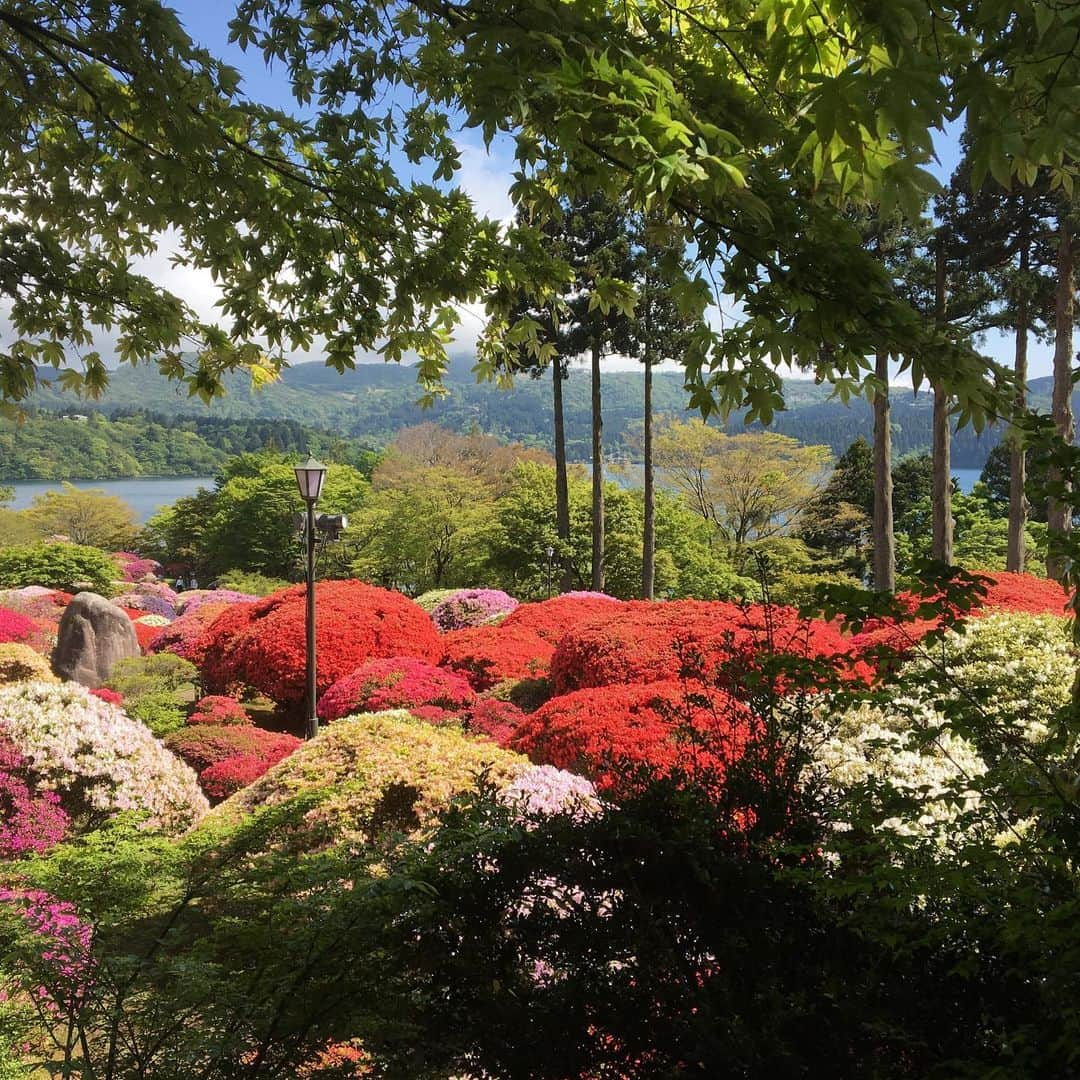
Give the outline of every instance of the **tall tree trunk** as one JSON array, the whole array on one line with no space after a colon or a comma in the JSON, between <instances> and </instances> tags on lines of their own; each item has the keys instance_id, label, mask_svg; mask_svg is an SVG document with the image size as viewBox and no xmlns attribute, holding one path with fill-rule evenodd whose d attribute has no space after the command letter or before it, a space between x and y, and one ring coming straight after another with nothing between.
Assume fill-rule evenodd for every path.
<instances>
[{"instance_id":1,"label":"tall tree trunk","mask_svg":"<svg viewBox=\"0 0 1080 1080\"><path fill-rule=\"evenodd\" d=\"M1023 573L1026 561L1026 541L1025 528L1027 519L1026 480L1026 453L1014 430L1010 440L1010 473L1007 552L1006 568L1008 572ZM1026 234L1021 239L1019 264L1020 290L1017 299L1017 315L1014 360L1014 369L1017 385L1015 404L1018 414L1026 408L1028 368L1029 305L1026 278L1029 267L1030 242Z\"/></svg>"},{"instance_id":2,"label":"tall tree trunk","mask_svg":"<svg viewBox=\"0 0 1080 1080\"><path fill-rule=\"evenodd\" d=\"M876 394L873 405L874 429L873 469L874 473L873 538L872 576L874 588L879 591L895 592L895 543L892 498L892 459L890 413L890 394L888 386L888 355L879 351L875 361L875 375L885 386Z\"/></svg>"},{"instance_id":3,"label":"tall tree trunk","mask_svg":"<svg viewBox=\"0 0 1080 1080\"><path fill-rule=\"evenodd\" d=\"M570 522L563 395L563 382L565 377L560 359L556 357L553 363L553 415L555 462L556 508L556 531L559 542L560 592L570 591L573 587L570 551Z\"/></svg>"},{"instance_id":4,"label":"tall tree trunk","mask_svg":"<svg viewBox=\"0 0 1080 1080\"><path fill-rule=\"evenodd\" d=\"M1053 374L1052 416L1058 435L1071 444L1074 433L1073 415L1071 402L1074 306L1074 251L1069 221L1063 208L1060 223L1055 304L1055 344ZM1062 539L1071 531L1072 501L1068 497L1064 500L1050 499L1048 521L1051 545L1055 537ZM1048 553L1047 572L1049 578L1064 581L1068 568L1068 560L1060 553ZM1049 470L1049 480L1060 480L1060 473L1056 470Z\"/></svg>"},{"instance_id":5,"label":"tall tree trunk","mask_svg":"<svg viewBox=\"0 0 1080 1080\"><path fill-rule=\"evenodd\" d=\"M605 536L603 479L602 408L600 375L601 347L599 340L592 345L591 364L592 459L592 547L591 590L603 592L605 583L604 552Z\"/></svg>"},{"instance_id":6,"label":"tall tree trunk","mask_svg":"<svg viewBox=\"0 0 1080 1080\"><path fill-rule=\"evenodd\" d=\"M935 560L950 564L953 560L953 520L951 512L951 450L948 399L941 381L932 383L933 397L933 436L932 449L933 471L932 498L932 555ZM939 233L935 256L935 322L939 329L944 327L946 320L946 264L943 240Z\"/></svg>"},{"instance_id":7,"label":"tall tree trunk","mask_svg":"<svg viewBox=\"0 0 1080 1080\"><path fill-rule=\"evenodd\" d=\"M646 349L644 360L644 502L642 596L644 600L652 600L654 596L655 558L655 493L654 488L652 396L653 384L653 373L651 357Z\"/></svg>"}]
</instances>

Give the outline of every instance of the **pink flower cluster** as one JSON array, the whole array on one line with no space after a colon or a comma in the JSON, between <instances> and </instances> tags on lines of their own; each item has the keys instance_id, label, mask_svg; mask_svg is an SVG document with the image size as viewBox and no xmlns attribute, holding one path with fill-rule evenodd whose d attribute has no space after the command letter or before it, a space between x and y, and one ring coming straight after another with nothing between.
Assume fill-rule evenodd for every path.
<instances>
[{"instance_id":1,"label":"pink flower cluster","mask_svg":"<svg viewBox=\"0 0 1080 1080\"><path fill-rule=\"evenodd\" d=\"M178 614L183 615L190 614L209 604L217 604L254 603L259 597L228 589L215 589L213 590L189 590L179 594L177 598L176 607Z\"/></svg>"},{"instance_id":2,"label":"pink flower cluster","mask_svg":"<svg viewBox=\"0 0 1080 1080\"><path fill-rule=\"evenodd\" d=\"M125 582L141 582L148 578L160 577L163 571L160 563L152 559L146 558L132 552L121 551L112 553L112 557L118 564Z\"/></svg>"},{"instance_id":3,"label":"pink flower cluster","mask_svg":"<svg viewBox=\"0 0 1080 1080\"><path fill-rule=\"evenodd\" d=\"M230 726L231 725L251 725L252 721L239 702L233 698L222 695L208 695L200 699L195 705L187 721L188 725L210 724Z\"/></svg>"},{"instance_id":4,"label":"pink flower cluster","mask_svg":"<svg viewBox=\"0 0 1080 1080\"><path fill-rule=\"evenodd\" d=\"M69 820L60 803L59 796L50 791L36 791L29 778L26 758L7 740L0 736L0 860L13 859L29 853L41 853L62 840L68 828Z\"/></svg>"},{"instance_id":5,"label":"pink flower cluster","mask_svg":"<svg viewBox=\"0 0 1080 1080\"><path fill-rule=\"evenodd\" d=\"M487 624L519 607L518 601L503 591L494 589L463 589L452 593L437 604L432 611L432 619L437 629L444 632Z\"/></svg>"},{"instance_id":6,"label":"pink flower cluster","mask_svg":"<svg viewBox=\"0 0 1080 1080\"><path fill-rule=\"evenodd\" d=\"M24 987L44 1008L73 1008L85 994L93 968L92 946L93 928L81 919L73 905L40 890L17 890L1 888L0 902L15 909L36 940L38 947L38 958L48 970L48 985L42 985L40 969L26 972L37 983Z\"/></svg>"},{"instance_id":7,"label":"pink flower cluster","mask_svg":"<svg viewBox=\"0 0 1080 1080\"><path fill-rule=\"evenodd\" d=\"M373 712L402 708L432 707L450 712L462 710L471 704L475 695L468 681L460 674L411 657L369 660L329 688L319 701L318 714L324 720L335 720L354 713Z\"/></svg>"}]
</instances>

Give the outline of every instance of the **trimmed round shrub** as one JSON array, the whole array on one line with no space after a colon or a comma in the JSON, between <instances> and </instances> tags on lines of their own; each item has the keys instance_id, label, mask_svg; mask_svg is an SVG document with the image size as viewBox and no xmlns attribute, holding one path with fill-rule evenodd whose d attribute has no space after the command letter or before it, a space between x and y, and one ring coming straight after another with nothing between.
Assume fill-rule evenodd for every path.
<instances>
[{"instance_id":1,"label":"trimmed round shrub","mask_svg":"<svg viewBox=\"0 0 1080 1080\"><path fill-rule=\"evenodd\" d=\"M267 767L292 753L301 744L301 740L287 733L271 732L253 725L228 724L224 725L199 724L185 727L168 735L165 740L165 745L199 773L210 766L237 756L256 756L267 762Z\"/></svg>"},{"instance_id":2,"label":"trimmed round shrub","mask_svg":"<svg viewBox=\"0 0 1080 1080\"><path fill-rule=\"evenodd\" d=\"M0 860L9 860L26 854L41 853L62 840L68 828L69 820L56 793L48 790L38 790L29 772L27 760L7 738L0 736Z\"/></svg>"},{"instance_id":3,"label":"trimmed round shrub","mask_svg":"<svg viewBox=\"0 0 1080 1080\"><path fill-rule=\"evenodd\" d=\"M719 691L696 688L690 695L682 682L668 681L645 685L618 685L580 690L551 700L537 711L524 716L511 742L512 748L527 754L535 763L552 765L588 777L603 791L625 792L634 785L641 771L662 776L676 766L686 769L695 766L721 776L726 765L741 753L748 732L749 712L745 706ZM701 736L708 736L708 749L697 743Z\"/></svg>"},{"instance_id":4,"label":"trimmed round shrub","mask_svg":"<svg viewBox=\"0 0 1080 1080\"><path fill-rule=\"evenodd\" d=\"M0 649L0 685L30 681L53 682L59 681L52 672L48 659L26 644L1 644Z\"/></svg>"},{"instance_id":5,"label":"trimmed round shrub","mask_svg":"<svg viewBox=\"0 0 1080 1080\"><path fill-rule=\"evenodd\" d=\"M303 700L305 673L305 586L299 584L251 604L238 604L227 610L208 629L204 653L204 680L209 690L222 693L237 685L251 686L277 703L288 707ZM323 582L316 584L318 672L318 690L321 694L368 659L380 657L412 656L437 663L442 651L441 641L426 613L403 595L353 580Z\"/></svg>"},{"instance_id":6,"label":"trimmed round shrub","mask_svg":"<svg viewBox=\"0 0 1080 1080\"><path fill-rule=\"evenodd\" d=\"M118 565L123 580L127 582L140 582L148 578L155 578L160 577L163 571L161 564L155 560L142 557L136 553L122 551L111 553L111 556Z\"/></svg>"},{"instance_id":7,"label":"trimmed round shrub","mask_svg":"<svg viewBox=\"0 0 1080 1080\"><path fill-rule=\"evenodd\" d=\"M465 728L473 734L485 736L500 746L508 747L526 715L519 708L511 702L491 697L482 697L477 699L462 718Z\"/></svg>"},{"instance_id":8,"label":"trimmed round shrub","mask_svg":"<svg viewBox=\"0 0 1080 1080\"><path fill-rule=\"evenodd\" d=\"M484 625L508 614L519 606L517 600L501 590L489 589L464 589L453 592L441 601L432 609L431 616L436 628L444 632Z\"/></svg>"},{"instance_id":9,"label":"trimmed round shrub","mask_svg":"<svg viewBox=\"0 0 1080 1080\"><path fill-rule=\"evenodd\" d=\"M503 623L450 632L442 637L442 665L465 676L476 691L486 691L501 683L547 677L554 649L552 644L528 628Z\"/></svg>"},{"instance_id":10,"label":"trimmed round shrub","mask_svg":"<svg viewBox=\"0 0 1080 1080\"><path fill-rule=\"evenodd\" d=\"M107 553L96 548L63 542L44 542L0 548L0 588L18 588L36 586L73 592L86 588L105 596L110 596L114 590L113 583L118 575L118 565Z\"/></svg>"},{"instance_id":11,"label":"trimmed round shrub","mask_svg":"<svg viewBox=\"0 0 1080 1080\"><path fill-rule=\"evenodd\" d=\"M187 720L188 725L205 724L230 725L251 725L252 721L240 703L233 698L221 695L209 695L201 698L194 706Z\"/></svg>"},{"instance_id":12,"label":"trimmed round shrub","mask_svg":"<svg viewBox=\"0 0 1080 1080\"><path fill-rule=\"evenodd\" d=\"M200 783L209 799L216 803L223 801L250 784L266 773L273 763L256 754L242 754L228 758L206 768L199 775Z\"/></svg>"},{"instance_id":13,"label":"trimmed round shrub","mask_svg":"<svg viewBox=\"0 0 1080 1080\"><path fill-rule=\"evenodd\" d=\"M400 711L348 717L328 726L284 761L215 809L206 820L207 828L223 821L238 821L260 808L297 806L295 819L274 828L274 842L304 852L330 845L364 846L401 836L415 836L435 825L435 817L458 794L472 789L481 770L500 788L510 783L528 763L523 758L485 742L473 739L455 727L435 727Z\"/></svg>"},{"instance_id":14,"label":"trimmed round shrub","mask_svg":"<svg viewBox=\"0 0 1080 1080\"><path fill-rule=\"evenodd\" d=\"M601 593L580 592L564 594L541 602L520 605L502 622L504 627L530 630L553 646L557 645L566 632L597 616L604 617L610 616L613 611L622 606L622 602Z\"/></svg>"},{"instance_id":15,"label":"trimmed round shrub","mask_svg":"<svg viewBox=\"0 0 1080 1080\"><path fill-rule=\"evenodd\" d=\"M414 602L430 615L438 604L459 590L453 589L434 589L426 591L417 597Z\"/></svg>"},{"instance_id":16,"label":"trimmed round shrub","mask_svg":"<svg viewBox=\"0 0 1080 1080\"><path fill-rule=\"evenodd\" d=\"M229 606L223 603L201 605L194 610L188 610L168 626L157 632L146 647L147 651L154 654L168 652L187 660L201 668L205 658L205 643L208 629Z\"/></svg>"},{"instance_id":17,"label":"trimmed round shrub","mask_svg":"<svg viewBox=\"0 0 1080 1080\"><path fill-rule=\"evenodd\" d=\"M331 721L350 714L429 706L452 712L463 710L473 701L475 694L466 678L455 672L409 657L369 660L334 684L318 702L318 714L323 720Z\"/></svg>"},{"instance_id":18,"label":"trimmed round shrub","mask_svg":"<svg viewBox=\"0 0 1080 1080\"><path fill-rule=\"evenodd\" d=\"M38 625L28 616L4 607L0 607L0 644L13 643L25 643L39 631Z\"/></svg>"},{"instance_id":19,"label":"trimmed round shrub","mask_svg":"<svg viewBox=\"0 0 1080 1080\"><path fill-rule=\"evenodd\" d=\"M556 693L615 684L640 684L675 679L687 673L709 679L736 657L752 667L765 649L801 657L822 658L847 655L850 645L834 625L817 620L802 620L794 609L754 605L744 608L726 602L685 600L663 603L628 601L564 633L550 664Z\"/></svg>"},{"instance_id":20,"label":"trimmed round shrub","mask_svg":"<svg viewBox=\"0 0 1080 1080\"><path fill-rule=\"evenodd\" d=\"M208 605L221 605L239 603L251 603L258 599L256 596L230 589L214 589L212 590L191 590L178 594L176 604L176 610L179 615L186 615L197 611Z\"/></svg>"},{"instance_id":21,"label":"trimmed round shrub","mask_svg":"<svg viewBox=\"0 0 1080 1080\"><path fill-rule=\"evenodd\" d=\"M146 813L145 827L172 833L180 833L196 823L208 807L192 770L165 748L143 724L129 718L120 709L91 695L86 689L73 683L53 684L36 682L0 687L0 734L6 736L44 786L55 791L77 830L92 829L122 810Z\"/></svg>"}]
</instances>

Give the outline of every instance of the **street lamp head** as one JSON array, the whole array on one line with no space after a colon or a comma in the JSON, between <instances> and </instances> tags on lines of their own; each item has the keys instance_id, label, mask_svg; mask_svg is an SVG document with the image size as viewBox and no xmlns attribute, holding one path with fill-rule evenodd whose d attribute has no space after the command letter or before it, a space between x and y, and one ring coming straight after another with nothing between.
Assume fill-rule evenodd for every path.
<instances>
[{"instance_id":1,"label":"street lamp head","mask_svg":"<svg viewBox=\"0 0 1080 1080\"><path fill-rule=\"evenodd\" d=\"M310 455L308 461L294 469L301 497L307 502L315 503L319 499L327 470L327 467Z\"/></svg>"},{"instance_id":2,"label":"street lamp head","mask_svg":"<svg viewBox=\"0 0 1080 1080\"><path fill-rule=\"evenodd\" d=\"M546 555L549 560L553 558L555 553L555 548L549 545L546 549Z\"/></svg>"}]
</instances>

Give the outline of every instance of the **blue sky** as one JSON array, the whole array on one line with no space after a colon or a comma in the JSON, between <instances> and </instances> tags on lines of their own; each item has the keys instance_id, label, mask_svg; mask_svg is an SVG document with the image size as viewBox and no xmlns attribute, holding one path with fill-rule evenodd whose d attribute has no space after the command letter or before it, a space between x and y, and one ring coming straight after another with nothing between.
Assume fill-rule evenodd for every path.
<instances>
[{"instance_id":1,"label":"blue sky","mask_svg":"<svg viewBox=\"0 0 1080 1080\"><path fill-rule=\"evenodd\" d=\"M268 69L256 49L245 52L228 42L228 23L234 12L233 2L213 3L206 0L181 0L174 4L189 34L214 54L232 65L242 74L247 94L253 99L285 109L294 107L284 71ZM507 192L512 165L510 154L497 148L489 154L476 134L463 132L459 140L462 157L462 171L457 180L482 211L500 219L507 219L513 211ZM959 128L959 124L942 134L938 142L938 164L933 170L940 180L946 182L959 157ZM1051 374L1052 348L1033 339L1029 344L1030 375L1034 378ZM1013 339L1010 335L994 335L983 342L982 349L1001 363L1012 366ZM479 314L471 310L464 313L460 343L463 348L469 347L480 329ZM193 297L197 306L206 310L211 299ZM195 290L205 287L206 283L193 278L189 285Z\"/></svg>"}]
</instances>

